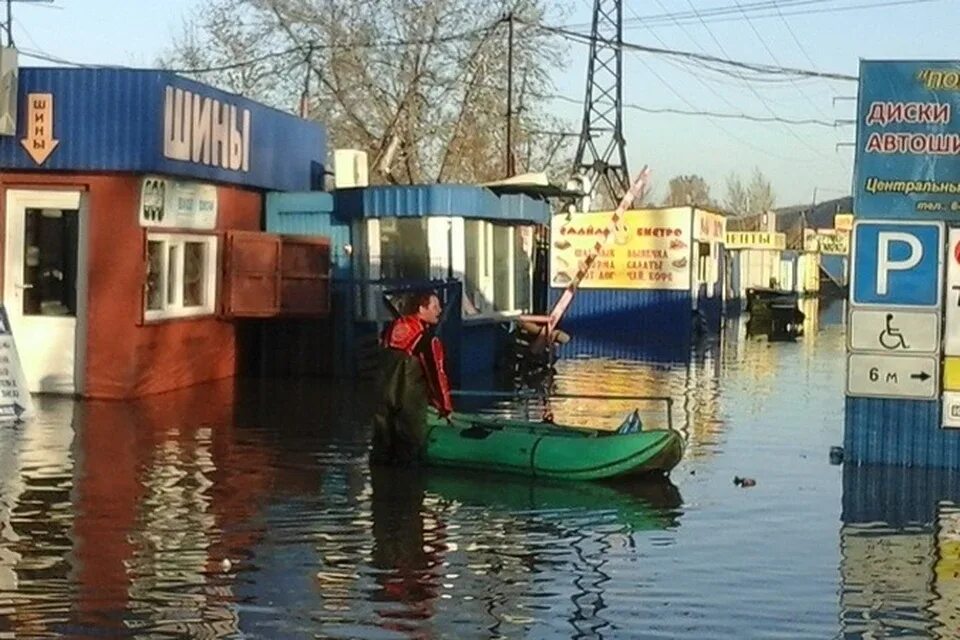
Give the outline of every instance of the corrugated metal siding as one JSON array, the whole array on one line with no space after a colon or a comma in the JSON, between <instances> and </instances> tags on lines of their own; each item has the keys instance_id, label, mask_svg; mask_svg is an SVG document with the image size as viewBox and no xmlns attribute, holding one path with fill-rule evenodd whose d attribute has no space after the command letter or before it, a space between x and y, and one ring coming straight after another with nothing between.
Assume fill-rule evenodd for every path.
<instances>
[{"instance_id":1,"label":"corrugated metal siding","mask_svg":"<svg viewBox=\"0 0 960 640\"><path fill-rule=\"evenodd\" d=\"M940 427L940 401L901 400L847 397L846 402L844 442L845 458L851 464L883 464L909 466L921 466L960 469L960 430L944 429Z\"/></svg>"},{"instance_id":2,"label":"corrugated metal siding","mask_svg":"<svg viewBox=\"0 0 960 640\"><path fill-rule=\"evenodd\" d=\"M491 191L483 187L467 185L413 185L409 186L379 186L340 190L334 193L336 212L349 218L422 217L432 216L474 218L545 224L549 224L549 207L544 203L538 207L533 206L535 202L526 197L506 196L499 198Z\"/></svg>"},{"instance_id":3,"label":"corrugated metal siding","mask_svg":"<svg viewBox=\"0 0 960 640\"><path fill-rule=\"evenodd\" d=\"M330 238L331 244L332 277L336 279L351 278L351 256L346 253L345 246L353 244L351 225L332 214L333 198L329 193L319 192L307 192L281 193L273 192L266 195L266 232L290 235L324 236Z\"/></svg>"},{"instance_id":4,"label":"corrugated metal siding","mask_svg":"<svg viewBox=\"0 0 960 640\"><path fill-rule=\"evenodd\" d=\"M690 332L692 315L692 296L689 290L635 290L613 289L581 289L577 293L563 320L563 326L570 329L593 328L602 329L610 334L639 335L650 332L665 334L682 334ZM562 293L562 289L550 288L550 305L554 304Z\"/></svg>"},{"instance_id":5,"label":"corrugated metal siding","mask_svg":"<svg viewBox=\"0 0 960 640\"><path fill-rule=\"evenodd\" d=\"M326 155L326 132L323 126L164 71L99 68L22 68L19 77L18 136L0 138L0 165L7 169L39 171L108 171L165 174L277 190L307 190L321 183ZM168 85L249 110L251 114L249 172L233 171L217 167L166 159L163 154L164 92ZM20 144L27 126L27 93L51 93L54 101L53 135L60 143L42 166L37 166Z\"/></svg>"},{"instance_id":6,"label":"corrugated metal siding","mask_svg":"<svg viewBox=\"0 0 960 640\"><path fill-rule=\"evenodd\" d=\"M602 329L580 330L573 331L572 340L557 351L559 359L597 358L671 364L689 363L693 346L693 336L691 332L678 332L665 335L659 334L652 335L612 336Z\"/></svg>"},{"instance_id":7,"label":"corrugated metal siding","mask_svg":"<svg viewBox=\"0 0 960 640\"><path fill-rule=\"evenodd\" d=\"M551 209L547 202L534 199L524 194L505 194L499 196L502 218L508 220L521 220L545 224L549 223L551 215Z\"/></svg>"},{"instance_id":8,"label":"corrugated metal siding","mask_svg":"<svg viewBox=\"0 0 960 640\"><path fill-rule=\"evenodd\" d=\"M845 524L882 522L897 528L922 524L931 524L936 520L938 503L942 501L960 502L960 475L954 470L900 467L887 465L846 465L843 474L842 520Z\"/></svg>"}]
</instances>

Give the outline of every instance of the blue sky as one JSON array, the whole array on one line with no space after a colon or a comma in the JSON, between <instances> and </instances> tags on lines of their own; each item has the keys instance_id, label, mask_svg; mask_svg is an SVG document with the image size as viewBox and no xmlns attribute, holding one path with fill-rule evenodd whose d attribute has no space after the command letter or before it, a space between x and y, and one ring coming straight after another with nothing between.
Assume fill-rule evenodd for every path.
<instances>
[{"instance_id":1,"label":"blue sky","mask_svg":"<svg viewBox=\"0 0 960 640\"><path fill-rule=\"evenodd\" d=\"M660 20L655 26L638 26L636 17L674 12L707 11L716 7L758 4L758 0L624 0L625 41L713 54L734 59L856 75L859 59L958 58L956 28L960 21L960 0L817 0L801 4L796 0L775 0L785 7L767 18L732 15L730 21L701 23L696 19L682 25ZM854 141L854 127L795 126L669 114L648 114L625 109L625 135L632 172L649 163L659 195L672 175L699 172L712 185L715 196L723 196L725 177L733 171L747 176L756 165L771 178L780 205L811 202L816 188L818 201L849 193L854 149L835 145ZM127 1L113 0L56 0L54 7L14 4L14 37L19 47L79 62L137 65L151 65L168 44L197 0ZM835 99L856 96L856 83L816 80L776 83L746 83L739 77L722 76L655 55L624 53L624 101L650 108L673 108L832 122L854 117L855 102ZM570 45L568 68L555 77L557 93L581 101L585 82L587 47ZM571 13L563 19L566 24L584 24L590 21L593 0L570 0ZM580 106L557 100L552 106L557 114L567 119L571 130L579 129ZM839 7L897 2L909 4L851 11L835 11ZM830 12L801 15L790 14L815 10Z\"/></svg>"}]
</instances>

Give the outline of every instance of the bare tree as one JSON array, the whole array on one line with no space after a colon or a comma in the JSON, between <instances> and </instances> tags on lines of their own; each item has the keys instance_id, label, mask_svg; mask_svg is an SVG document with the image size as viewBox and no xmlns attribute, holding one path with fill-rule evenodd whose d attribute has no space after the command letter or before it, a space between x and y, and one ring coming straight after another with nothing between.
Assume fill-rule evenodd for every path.
<instances>
[{"instance_id":1,"label":"bare tree","mask_svg":"<svg viewBox=\"0 0 960 640\"><path fill-rule=\"evenodd\" d=\"M692 205L713 208L717 207L710 196L710 188L704 178L698 175L680 175L671 179L668 184L668 192L663 201L664 206L679 206Z\"/></svg>"},{"instance_id":2,"label":"bare tree","mask_svg":"<svg viewBox=\"0 0 960 640\"><path fill-rule=\"evenodd\" d=\"M750 182L746 184L737 175L731 174L727 180L727 192L724 204L730 213L738 217L742 217L766 213L774 208L776 200L771 183L758 168L755 168Z\"/></svg>"},{"instance_id":3,"label":"bare tree","mask_svg":"<svg viewBox=\"0 0 960 640\"><path fill-rule=\"evenodd\" d=\"M327 124L333 146L366 150L373 182L485 181L503 177L506 161L507 15L514 15L514 150L517 166L541 171L569 161L570 138L561 133L566 127L549 114L544 96L551 91L550 73L564 64L565 48L528 24L561 17L550 0L282 0L212 0L202 5L177 38L163 62L168 68L202 70L192 74L202 80L286 110L299 110L305 86L313 86L305 105L307 116Z\"/></svg>"}]
</instances>

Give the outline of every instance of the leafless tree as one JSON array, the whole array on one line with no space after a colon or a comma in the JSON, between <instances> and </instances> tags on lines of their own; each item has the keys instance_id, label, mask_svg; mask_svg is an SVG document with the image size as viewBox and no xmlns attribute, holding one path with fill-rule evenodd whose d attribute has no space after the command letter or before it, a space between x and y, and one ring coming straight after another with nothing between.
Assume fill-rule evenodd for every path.
<instances>
[{"instance_id":1,"label":"leafless tree","mask_svg":"<svg viewBox=\"0 0 960 640\"><path fill-rule=\"evenodd\" d=\"M367 150L372 182L481 182L505 176L505 152L508 15L513 14L514 156L519 171L542 171L568 166L573 139L563 133L570 128L549 113L550 73L565 64L566 48L527 23L560 20L564 13L550 0L208 0L187 22L161 63L210 83L288 111L300 112L327 125L333 147ZM309 98L301 103L307 85Z\"/></svg>"},{"instance_id":2,"label":"leafless tree","mask_svg":"<svg viewBox=\"0 0 960 640\"><path fill-rule=\"evenodd\" d=\"M677 175L668 182L668 192L662 203L667 206L682 206L691 205L712 208L717 208L710 195L710 187L702 176L694 175Z\"/></svg>"},{"instance_id":3,"label":"leafless tree","mask_svg":"<svg viewBox=\"0 0 960 640\"><path fill-rule=\"evenodd\" d=\"M771 181L756 167L749 183L744 183L739 176L732 174L727 178L727 192L724 204L730 213L735 216L742 217L766 213L774 208L776 200Z\"/></svg>"}]
</instances>

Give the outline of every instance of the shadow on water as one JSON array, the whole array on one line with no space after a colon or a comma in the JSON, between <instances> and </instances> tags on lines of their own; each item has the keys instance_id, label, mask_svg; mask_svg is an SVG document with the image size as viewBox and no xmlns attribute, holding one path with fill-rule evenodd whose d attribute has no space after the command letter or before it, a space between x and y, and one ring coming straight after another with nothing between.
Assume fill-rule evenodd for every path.
<instances>
[{"instance_id":1,"label":"shadow on water","mask_svg":"<svg viewBox=\"0 0 960 640\"><path fill-rule=\"evenodd\" d=\"M844 468L843 478L843 508L840 538L841 552L841 638L900 637L931 638L960 638L960 474L941 470L874 466Z\"/></svg>"}]
</instances>

